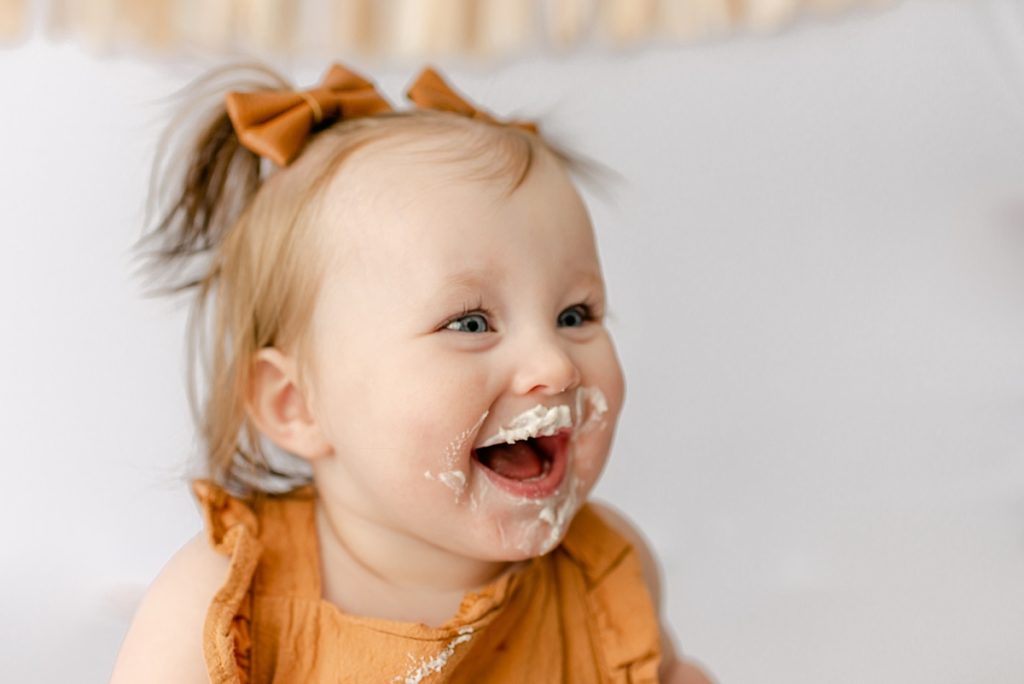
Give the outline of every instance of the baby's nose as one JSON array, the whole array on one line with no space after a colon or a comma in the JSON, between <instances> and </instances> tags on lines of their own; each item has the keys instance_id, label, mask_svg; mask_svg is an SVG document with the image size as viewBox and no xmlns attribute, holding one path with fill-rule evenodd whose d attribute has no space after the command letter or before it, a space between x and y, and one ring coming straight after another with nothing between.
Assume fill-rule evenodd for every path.
<instances>
[{"instance_id":1,"label":"baby's nose","mask_svg":"<svg viewBox=\"0 0 1024 684\"><path fill-rule=\"evenodd\" d=\"M578 366L565 346L565 342L553 336L541 338L535 338L532 342L523 345L516 365L517 369L514 384L514 391L519 394L541 393L547 395L556 395L579 386L581 376Z\"/></svg>"}]
</instances>

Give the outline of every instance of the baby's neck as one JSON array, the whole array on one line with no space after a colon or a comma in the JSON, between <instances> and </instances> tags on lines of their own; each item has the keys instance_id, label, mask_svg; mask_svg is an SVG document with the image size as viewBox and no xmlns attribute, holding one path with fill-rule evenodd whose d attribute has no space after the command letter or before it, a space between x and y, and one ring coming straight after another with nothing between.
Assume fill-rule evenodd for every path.
<instances>
[{"instance_id":1,"label":"baby's neck","mask_svg":"<svg viewBox=\"0 0 1024 684\"><path fill-rule=\"evenodd\" d=\"M439 625L453 616L467 591L481 587L497 578L513 564L506 562L493 562L467 558L409 536L347 511L336 509L328 500L317 498L316 526L319 543L323 598L347 613L364 616Z\"/></svg>"}]
</instances>

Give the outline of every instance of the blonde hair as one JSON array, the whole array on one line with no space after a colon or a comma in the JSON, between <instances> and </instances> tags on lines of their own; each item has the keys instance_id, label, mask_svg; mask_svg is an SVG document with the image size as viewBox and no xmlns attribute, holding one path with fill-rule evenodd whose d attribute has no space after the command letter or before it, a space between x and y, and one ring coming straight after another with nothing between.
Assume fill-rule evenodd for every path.
<instances>
[{"instance_id":1,"label":"blonde hair","mask_svg":"<svg viewBox=\"0 0 1024 684\"><path fill-rule=\"evenodd\" d=\"M211 71L178 93L185 101L160 141L151 176L149 215L153 227L138 243L150 275L172 281L188 268L199 272L154 290L159 296L194 291L186 336L189 405L202 442L203 475L234 491L245 493L287 489L309 481L302 468L286 468L274 463L246 411L254 354L266 346L296 350L300 360L307 358L307 332L325 267L314 218L322 196L339 168L355 151L388 139L441 137L456 143L437 148L437 162L462 162L468 179L504 180L510 194L525 180L538 152L547 150L570 169L587 172L597 167L537 135L522 130L431 110L414 109L339 122L315 134L297 161L270 174L266 162L240 144L222 103L227 90L292 88L286 79L262 66L244 65ZM201 360L208 393L201 402L196 393L196 371ZM247 71L255 74L256 80L242 80ZM141 248L153 242L157 248L147 252Z\"/></svg>"}]
</instances>

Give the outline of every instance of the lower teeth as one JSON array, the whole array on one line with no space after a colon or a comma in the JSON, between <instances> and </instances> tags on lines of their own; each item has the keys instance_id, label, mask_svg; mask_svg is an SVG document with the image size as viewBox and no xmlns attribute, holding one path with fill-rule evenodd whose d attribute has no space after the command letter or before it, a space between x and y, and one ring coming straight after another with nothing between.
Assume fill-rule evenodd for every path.
<instances>
[{"instance_id":1,"label":"lower teeth","mask_svg":"<svg viewBox=\"0 0 1024 684\"><path fill-rule=\"evenodd\" d=\"M524 482L528 482L537 481L542 479L546 477L550 472L552 465L552 461L548 459L544 459L541 473L535 476L521 480Z\"/></svg>"}]
</instances>

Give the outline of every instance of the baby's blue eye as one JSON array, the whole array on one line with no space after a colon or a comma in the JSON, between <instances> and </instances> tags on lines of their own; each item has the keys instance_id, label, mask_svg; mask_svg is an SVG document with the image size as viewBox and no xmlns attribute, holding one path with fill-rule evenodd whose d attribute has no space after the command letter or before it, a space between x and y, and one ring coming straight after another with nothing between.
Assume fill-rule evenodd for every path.
<instances>
[{"instance_id":1,"label":"baby's blue eye","mask_svg":"<svg viewBox=\"0 0 1024 684\"><path fill-rule=\"evenodd\" d=\"M490 330L486 319L482 314L469 314L453 320L446 325L446 329L462 332L477 333L486 332Z\"/></svg>"},{"instance_id":2,"label":"baby's blue eye","mask_svg":"<svg viewBox=\"0 0 1024 684\"><path fill-rule=\"evenodd\" d=\"M567 309L560 314L558 321L558 325L562 327L579 327L593 318L589 309L586 305L580 304Z\"/></svg>"}]
</instances>

